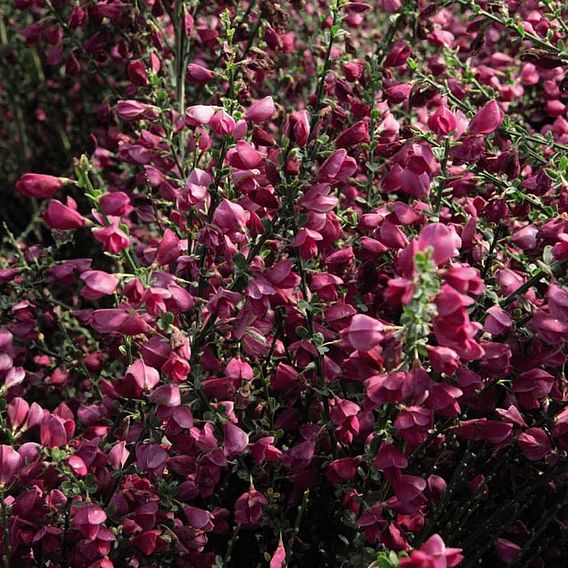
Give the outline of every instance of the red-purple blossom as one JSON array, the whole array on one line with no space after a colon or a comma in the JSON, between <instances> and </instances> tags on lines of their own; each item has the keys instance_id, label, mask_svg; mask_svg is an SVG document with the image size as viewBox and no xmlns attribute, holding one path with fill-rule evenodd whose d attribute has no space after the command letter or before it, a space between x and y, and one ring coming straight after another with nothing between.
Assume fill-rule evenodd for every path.
<instances>
[{"instance_id":1,"label":"red-purple blossom","mask_svg":"<svg viewBox=\"0 0 568 568\"><path fill-rule=\"evenodd\" d=\"M446 106L442 105L428 118L428 127L434 132L439 135L446 135L455 130L457 125L456 119L454 115Z\"/></svg>"},{"instance_id":2,"label":"red-purple blossom","mask_svg":"<svg viewBox=\"0 0 568 568\"><path fill-rule=\"evenodd\" d=\"M504 115L497 102L494 100L489 102L476 113L469 125L469 134L488 134L494 132L499 127L503 120Z\"/></svg>"},{"instance_id":3,"label":"red-purple blossom","mask_svg":"<svg viewBox=\"0 0 568 568\"><path fill-rule=\"evenodd\" d=\"M408 558L402 558L399 564L402 568L409 568L442 567L451 568L461 563L463 557L459 548L447 548L439 534L433 534L418 550L414 550Z\"/></svg>"},{"instance_id":4,"label":"red-purple blossom","mask_svg":"<svg viewBox=\"0 0 568 568\"><path fill-rule=\"evenodd\" d=\"M79 503L73 508L72 519L72 525L78 528L84 535L88 539L93 540L96 538L102 524L107 520L107 516L104 510L94 503L87 503L85 504Z\"/></svg>"},{"instance_id":5,"label":"red-purple blossom","mask_svg":"<svg viewBox=\"0 0 568 568\"><path fill-rule=\"evenodd\" d=\"M275 111L274 101L270 95L252 103L245 113L245 119L254 122L263 122L271 118Z\"/></svg>"},{"instance_id":6,"label":"red-purple blossom","mask_svg":"<svg viewBox=\"0 0 568 568\"><path fill-rule=\"evenodd\" d=\"M160 564L210 568L220 562L237 565L393 564L437 568L468 564L561 565L566 553L565 458L568 442L566 381L568 224L566 82L568 36L560 14L538 2L483 5L374 2L209 3L157 2L16 2L5 10L5 54L11 70L1 80L2 143L6 148L0 258L0 474L4 563L25 568L37 562L83 568ZM24 174L29 166L47 174Z\"/></svg>"},{"instance_id":7,"label":"red-purple blossom","mask_svg":"<svg viewBox=\"0 0 568 568\"><path fill-rule=\"evenodd\" d=\"M524 456L533 462L542 459L550 453L552 448L548 435L541 428L530 428L519 435L518 440L519 445Z\"/></svg>"},{"instance_id":8,"label":"red-purple blossom","mask_svg":"<svg viewBox=\"0 0 568 568\"><path fill-rule=\"evenodd\" d=\"M383 338L383 333L384 327L380 322L366 315L358 314L352 318L349 326L342 331L342 337L355 349L362 351L368 351L379 345Z\"/></svg>"},{"instance_id":9,"label":"red-purple blossom","mask_svg":"<svg viewBox=\"0 0 568 568\"><path fill-rule=\"evenodd\" d=\"M67 204L65 205L59 201L54 199L50 201L48 207L43 216L45 221L51 229L68 230L82 228L88 223L87 219L77 212L77 203L71 198L67 196Z\"/></svg>"},{"instance_id":10,"label":"red-purple blossom","mask_svg":"<svg viewBox=\"0 0 568 568\"><path fill-rule=\"evenodd\" d=\"M50 197L64 186L72 182L72 180L65 178L42 174L36 174L30 173L28 174L24 174L16 184L16 189L26 196L41 199Z\"/></svg>"},{"instance_id":11,"label":"red-purple blossom","mask_svg":"<svg viewBox=\"0 0 568 568\"><path fill-rule=\"evenodd\" d=\"M263 506L268 504L268 501L265 496L253 487L251 487L248 491L242 494L237 500L235 504L235 521L247 528L258 526L260 523L263 511Z\"/></svg>"},{"instance_id":12,"label":"red-purple blossom","mask_svg":"<svg viewBox=\"0 0 568 568\"><path fill-rule=\"evenodd\" d=\"M23 464L22 456L10 446L6 445L0 445L0 485L5 486L9 485L14 481L20 470Z\"/></svg>"}]
</instances>

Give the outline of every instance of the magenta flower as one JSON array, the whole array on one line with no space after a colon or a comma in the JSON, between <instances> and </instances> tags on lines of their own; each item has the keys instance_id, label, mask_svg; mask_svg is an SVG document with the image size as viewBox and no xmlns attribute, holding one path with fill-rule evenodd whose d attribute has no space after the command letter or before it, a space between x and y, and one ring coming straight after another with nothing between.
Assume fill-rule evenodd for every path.
<instances>
[{"instance_id":1,"label":"magenta flower","mask_svg":"<svg viewBox=\"0 0 568 568\"><path fill-rule=\"evenodd\" d=\"M23 465L23 458L17 451L10 446L4 445L0 445L0 484L3 486L8 486L14 481L20 470Z\"/></svg>"},{"instance_id":2,"label":"magenta flower","mask_svg":"<svg viewBox=\"0 0 568 568\"><path fill-rule=\"evenodd\" d=\"M337 139L336 142L337 147L341 148L345 148L359 145L370 141L368 129L368 124L362 120L354 124L343 132Z\"/></svg>"},{"instance_id":3,"label":"magenta flower","mask_svg":"<svg viewBox=\"0 0 568 568\"><path fill-rule=\"evenodd\" d=\"M310 116L307 110L295 111L290 116L287 125L287 130L289 138L299 146L304 146L307 144L310 134Z\"/></svg>"},{"instance_id":4,"label":"magenta flower","mask_svg":"<svg viewBox=\"0 0 568 568\"><path fill-rule=\"evenodd\" d=\"M519 435L518 440L521 451L526 458L532 461L537 461L542 459L550 453L552 449L551 443L547 434L541 428L530 428Z\"/></svg>"},{"instance_id":5,"label":"magenta flower","mask_svg":"<svg viewBox=\"0 0 568 568\"><path fill-rule=\"evenodd\" d=\"M254 102L245 112L245 120L253 122L263 122L272 117L275 111L274 101L270 95Z\"/></svg>"},{"instance_id":6,"label":"magenta flower","mask_svg":"<svg viewBox=\"0 0 568 568\"><path fill-rule=\"evenodd\" d=\"M498 103L493 99L478 111L469 124L469 134L489 134L495 131L502 123L504 115Z\"/></svg>"},{"instance_id":7,"label":"magenta flower","mask_svg":"<svg viewBox=\"0 0 568 568\"><path fill-rule=\"evenodd\" d=\"M461 563L463 557L459 548L448 548L438 534L433 534L418 550L414 550L408 558L402 558L399 563L400 568L423 568L426 566L451 568Z\"/></svg>"},{"instance_id":8,"label":"magenta flower","mask_svg":"<svg viewBox=\"0 0 568 568\"><path fill-rule=\"evenodd\" d=\"M134 121L144 119L152 120L158 117L158 109L157 107L134 100L119 100L116 105L116 111L119 118L126 121Z\"/></svg>"},{"instance_id":9,"label":"magenta flower","mask_svg":"<svg viewBox=\"0 0 568 568\"><path fill-rule=\"evenodd\" d=\"M158 477L162 475L165 469L168 457L168 453L158 444L146 443L137 445L136 450L136 465L141 471L146 472Z\"/></svg>"},{"instance_id":10,"label":"magenta flower","mask_svg":"<svg viewBox=\"0 0 568 568\"><path fill-rule=\"evenodd\" d=\"M29 174L24 174L16 184L16 189L26 196L39 199L48 198L64 186L73 182L72 180L65 178L42 174L27 173Z\"/></svg>"},{"instance_id":11,"label":"magenta flower","mask_svg":"<svg viewBox=\"0 0 568 568\"><path fill-rule=\"evenodd\" d=\"M263 156L259 151L255 149L253 145L248 142L243 140L239 140L236 145L236 147L231 149L227 154L227 159L230 165L236 168L244 170L251 170L260 167L264 160Z\"/></svg>"},{"instance_id":12,"label":"magenta flower","mask_svg":"<svg viewBox=\"0 0 568 568\"><path fill-rule=\"evenodd\" d=\"M43 218L50 228L60 230L70 230L84 227L89 221L78 212L76 202L71 198L67 196L67 206L57 200L51 200L46 211L44 213Z\"/></svg>"},{"instance_id":13,"label":"magenta flower","mask_svg":"<svg viewBox=\"0 0 568 568\"><path fill-rule=\"evenodd\" d=\"M341 331L342 337L355 349L362 351L369 351L380 344L383 338L383 333L384 327L379 321L364 314L356 314L351 320L350 326Z\"/></svg>"},{"instance_id":14,"label":"magenta flower","mask_svg":"<svg viewBox=\"0 0 568 568\"><path fill-rule=\"evenodd\" d=\"M244 452L248 445L248 435L240 428L230 422L226 422L223 427L224 437L224 454L229 460Z\"/></svg>"},{"instance_id":15,"label":"magenta flower","mask_svg":"<svg viewBox=\"0 0 568 568\"><path fill-rule=\"evenodd\" d=\"M234 119L224 110L219 110L214 114L209 123L210 127L217 135L222 137L226 136L234 131L236 127L236 123Z\"/></svg>"},{"instance_id":16,"label":"magenta flower","mask_svg":"<svg viewBox=\"0 0 568 568\"><path fill-rule=\"evenodd\" d=\"M54 448L63 446L67 444L69 440L68 432L65 426L64 420L60 417L54 414L49 414L44 417L41 423L41 433L40 431L41 444L49 448Z\"/></svg>"},{"instance_id":17,"label":"magenta flower","mask_svg":"<svg viewBox=\"0 0 568 568\"><path fill-rule=\"evenodd\" d=\"M99 506L93 503L78 503L73 507L72 518L72 525L81 531L86 538L93 540L97 537L102 524L107 520L107 516L104 510Z\"/></svg>"},{"instance_id":18,"label":"magenta flower","mask_svg":"<svg viewBox=\"0 0 568 568\"><path fill-rule=\"evenodd\" d=\"M190 63L187 67L187 74L190 81L196 83L201 84L206 83L214 78L215 78L215 73L206 67L200 64L196 63Z\"/></svg>"},{"instance_id":19,"label":"magenta flower","mask_svg":"<svg viewBox=\"0 0 568 568\"><path fill-rule=\"evenodd\" d=\"M432 260L438 265L445 263L452 257L457 255L461 246L461 240L454 228L440 223L433 223L426 226L422 229L418 238L418 250L423 251L431 247L432 251Z\"/></svg>"},{"instance_id":20,"label":"magenta flower","mask_svg":"<svg viewBox=\"0 0 568 568\"><path fill-rule=\"evenodd\" d=\"M81 295L87 299L92 300L96 300L113 293L116 289L119 283L117 278L113 275L102 271L94 270L89 270L81 273L81 278L85 283L85 285L81 291Z\"/></svg>"},{"instance_id":21,"label":"magenta flower","mask_svg":"<svg viewBox=\"0 0 568 568\"><path fill-rule=\"evenodd\" d=\"M280 537L278 545L275 551L270 560L269 568L281 568L285 565L286 557L286 551L281 537Z\"/></svg>"},{"instance_id":22,"label":"magenta flower","mask_svg":"<svg viewBox=\"0 0 568 568\"><path fill-rule=\"evenodd\" d=\"M249 212L244 209L238 204L225 199L223 199L213 213L212 222L220 228L223 232L230 233L242 232L245 229L250 216Z\"/></svg>"},{"instance_id":23,"label":"magenta flower","mask_svg":"<svg viewBox=\"0 0 568 568\"><path fill-rule=\"evenodd\" d=\"M125 380L133 380L140 389L144 391L150 391L159 383L160 377L157 370L149 366L141 359L130 366L128 368L125 375Z\"/></svg>"},{"instance_id":24,"label":"magenta flower","mask_svg":"<svg viewBox=\"0 0 568 568\"><path fill-rule=\"evenodd\" d=\"M433 132L441 136L448 134L456 129L457 123L455 116L446 106L442 105L428 118L428 126Z\"/></svg>"},{"instance_id":25,"label":"magenta flower","mask_svg":"<svg viewBox=\"0 0 568 568\"><path fill-rule=\"evenodd\" d=\"M205 105L195 105L187 108L185 114L185 122L188 126L193 127L204 125L209 123L215 113L214 107Z\"/></svg>"},{"instance_id":26,"label":"magenta flower","mask_svg":"<svg viewBox=\"0 0 568 568\"><path fill-rule=\"evenodd\" d=\"M262 516L263 506L269 503L264 495L251 486L248 491L241 495L237 500L235 504L235 521L247 528L259 526Z\"/></svg>"},{"instance_id":27,"label":"magenta flower","mask_svg":"<svg viewBox=\"0 0 568 568\"><path fill-rule=\"evenodd\" d=\"M110 225L94 228L92 230L95 239L102 243L104 249L113 253L117 253L129 247L130 239L119 226L120 222L120 217L109 217Z\"/></svg>"},{"instance_id":28,"label":"magenta flower","mask_svg":"<svg viewBox=\"0 0 568 568\"><path fill-rule=\"evenodd\" d=\"M114 191L116 192L107 193L101 197L99 203L102 210L106 215L118 217L126 216L132 209L130 202L130 198L126 193L119 191Z\"/></svg>"}]
</instances>

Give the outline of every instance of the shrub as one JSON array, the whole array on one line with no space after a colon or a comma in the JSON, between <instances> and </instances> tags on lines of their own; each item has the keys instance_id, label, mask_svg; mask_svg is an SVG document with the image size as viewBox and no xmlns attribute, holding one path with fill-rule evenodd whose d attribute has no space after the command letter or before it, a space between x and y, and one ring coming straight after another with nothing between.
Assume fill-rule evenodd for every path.
<instances>
[{"instance_id":1,"label":"shrub","mask_svg":"<svg viewBox=\"0 0 568 568\"><path fill-rule=\"evenodd\" d=\"M568 423L565 343L568 339L568 175L565 71L568 63L566 13L561 2L294 1L115 1L17 0L3 11L0 36L11 70L2 77L3 149L17 150L4 160L3 250L0 262L0 532L3 567L220 566L351 566L355 567L560 566L568 553Z\"/></svg>"}]
</instances>

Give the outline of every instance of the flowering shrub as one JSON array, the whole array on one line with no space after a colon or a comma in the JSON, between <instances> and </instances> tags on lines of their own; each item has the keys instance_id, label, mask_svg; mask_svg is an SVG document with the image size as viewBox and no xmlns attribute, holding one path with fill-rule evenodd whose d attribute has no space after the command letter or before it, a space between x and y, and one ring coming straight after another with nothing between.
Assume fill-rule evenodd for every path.
<instances>
[{"instance_id":1,"label":"flowering shrub","mask_svg":"<svg viewBox=\"0 0 568 568\"><path fill-rule=\"evenodd\" d=\"M2 147L13 155L2 163L4 179L19 178L4 191L0 297L0 546L3 568L42 566L106 568L128 566L351 566L440 568L458 566L560 566L568 553L568 396L565 372L568 331L568 217L567 14L561 1L306 1L92 0L16 0L1 13L0 40L12 70L1 78Z\"/></svg>"}]
</instances>

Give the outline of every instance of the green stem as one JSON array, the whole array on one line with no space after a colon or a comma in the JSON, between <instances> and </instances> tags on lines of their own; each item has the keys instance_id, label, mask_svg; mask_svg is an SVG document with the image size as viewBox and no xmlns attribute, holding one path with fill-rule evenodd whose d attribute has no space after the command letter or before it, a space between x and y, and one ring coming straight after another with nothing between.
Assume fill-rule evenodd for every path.
<instances>
[{"instance_id":1,"label":"green stem","mask_svg":"<svg viewBox=\"0 0 568 568\"><path fill-rule=\"evenodd\" d=\"M10 540L9 542L10 534L9 536L8 517L7 510L5 502L5 494L3 488L0 494L0 505L2 521L3 533L3 568L10 568Z\"/></svg>"},{"instance_id":2,"label":"green stem","mask_svg":"<svg viewBox=\"0 0 568 568\"><path fill-rule=\"evenodd\" d=\"M309 489L304 492L302 502L299 507L297 512L292 535L286 547L286 553L287 565L289 565L293 555L293 549L294 545L299 533L300 529L301 521L306 508L308 504L310 491Z\"/></svg>"},{"instance_id":3,"label":"green stem","mask_svg":"<svg viewBox=\"0 0 568 568\"><path fill-rule=\"evenodd\" d=\"M435 204L434 211L437 213L439 213L442 201L443 193L445 186L446 179L447 173L447 165L449 157L451 138L448 136L445 137L443 155L441 165L441 170L439 178L438 187Z\"/></svg>"},{"instance_id":4,"label":"green stem","mask_svg":"<svg viewBox=\"0 0 568 568\"><path fill-rule=\"evenodd\" d=\"M239 533L240 529L240 524L236 523L234 527L232 535L229 541L225 555L223 561L223 567L229 567L230 565L232 553L235 544L238 538Z\"/></svg>"},{"instance_id":5,"label":"green stem","mask_svg":"<svg viewBox=\"0 0 568 568\"><path fill-rule=\"evenodd\" d=\"M307 145L310 149L307 154L312 161L315 152L316 144L312 144L315 136L317 123L318 123L319 113L321 108L326 77L331 67L331 53L336 37L336 32L335 28L338 20L339 13L339 9L336 4L332 9L332 24L330 28L328 45L327 45L323 68L320 76L316 94L316 99L311 116L310 125L310 132L308 138Z\"/></svg>"},{"instance_id":6,"label":"green stem","mask_svg":"<svg viewBox=\"0 0 568 568\"><path fill-rule=\"evenodd\" d=\"M550 272L555 273L567 263L568 259L562 259L551 265L549 270L540 269L522 285L510 294L500 303L501 307L506 307L512 303L515 299L526 292L533 286L539 283L544 277L549 275Z\"/></svg>"}]
</instances>

